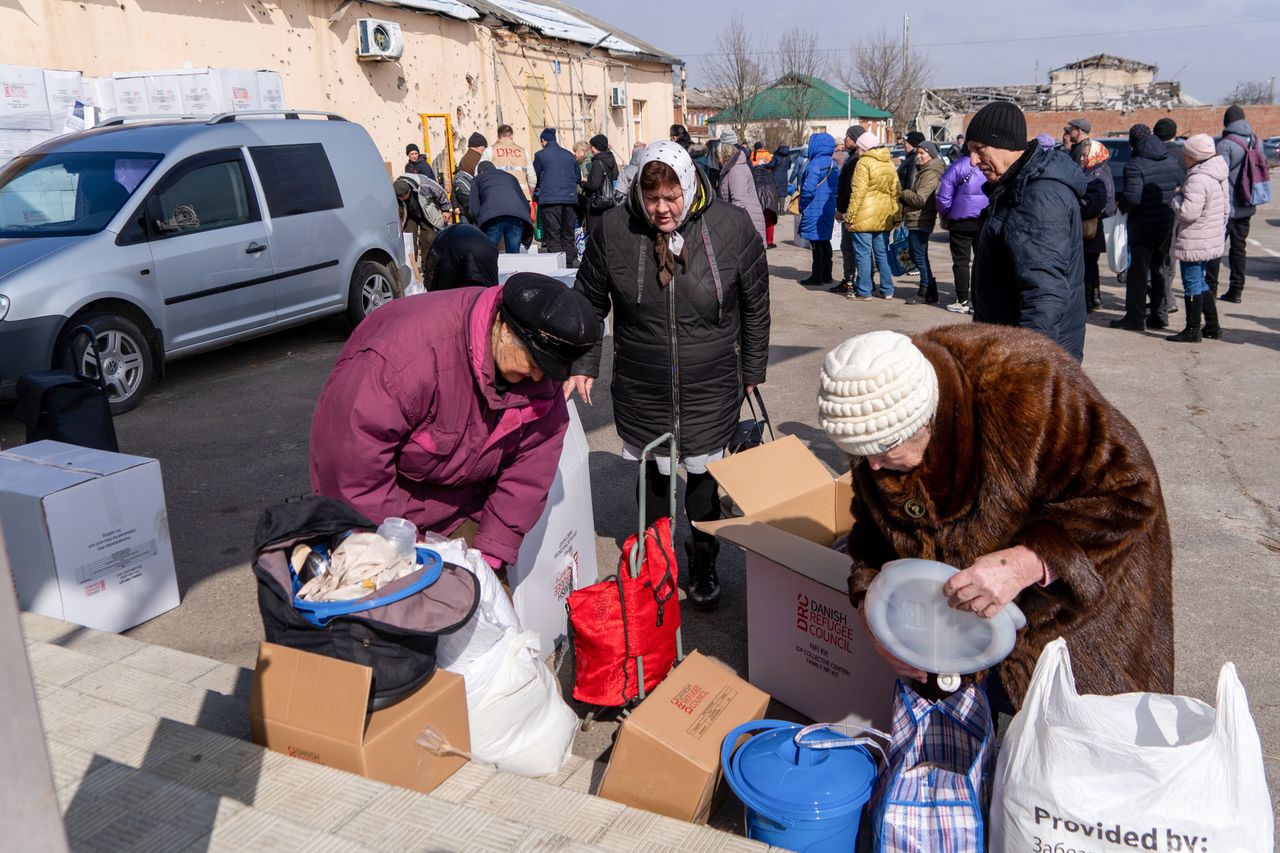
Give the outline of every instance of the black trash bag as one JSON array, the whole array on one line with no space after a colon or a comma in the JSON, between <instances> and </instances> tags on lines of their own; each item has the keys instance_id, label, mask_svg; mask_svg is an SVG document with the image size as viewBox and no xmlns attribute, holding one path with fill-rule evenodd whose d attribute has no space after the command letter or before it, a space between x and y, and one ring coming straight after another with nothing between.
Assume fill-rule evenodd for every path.
<instances>
[{"instance_id":1,"label":"black trash bag","mask_svg":"<svg viewBox=\"0 0 1280 853\"><path fill-rule=\"evenodd\" d=\"M456 631L470 620L479 602L479 582L465 567L445 563L439 580L419 592L389 604L331 619L322 626L313 625L294 605L289 556L296 543L331 543L334 537L348 530L373 531L376 525L341 501L314 496L271 506L261 515L255 538L253 570L258 582L258 600L265 636L269 642L367 666L373 671L369 710L387 707L412 694L435 671L438 636ZM420 579L417 571L376 591L370 597L387 597Z\"/></svg>"}]
</instances>

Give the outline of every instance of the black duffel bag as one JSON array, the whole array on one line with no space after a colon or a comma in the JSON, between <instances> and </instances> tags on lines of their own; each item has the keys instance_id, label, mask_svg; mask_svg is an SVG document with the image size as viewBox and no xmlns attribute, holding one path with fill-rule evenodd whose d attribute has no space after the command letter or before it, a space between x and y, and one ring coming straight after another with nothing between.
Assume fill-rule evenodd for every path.
<instances>
[{"instance_id":1,"label":"black duffel bag","mask_svg":"<svg viewBox=\"0 0 1280 853\"><path fill-rule=\"evenodd\" d=\"M438 636L456 631L470 620L479 602L479 582L471 572L460 566L445 563L438 580L422 590L389 603L328 619L323 625L316 625L294 606L295 585L288 557L298 543L331 545L337 536L348 531L374 531L374 523L341 501L315 496L268 507L260 518L255 539L254 573L258 582L258 600L266 641L367 666L372 670L370 710L386 707L410 695L435 671ZM421 569L374 592L367 599L395 599L398 592L421 583ZM364 598L349 603L357 609Z\"/></svg>"},{"instance_id":2,"label":"black duffel bag","mask_svg":"<svg viewBox=\"0 0 1280 853\"><path fill-rule=\"evenodd\" d=\"M86 324L73 329L67 339L68 346L81 334L88 338L87 350L92 352L98 368L99 378L84 376L74 365L72 370L49 370L30 372L18 378L16 416L26 427L26 442L52 440L109 452L119 452L109 401L109 393L102 379L101 361L94 331Z\"/></svg>"}]
</instances>

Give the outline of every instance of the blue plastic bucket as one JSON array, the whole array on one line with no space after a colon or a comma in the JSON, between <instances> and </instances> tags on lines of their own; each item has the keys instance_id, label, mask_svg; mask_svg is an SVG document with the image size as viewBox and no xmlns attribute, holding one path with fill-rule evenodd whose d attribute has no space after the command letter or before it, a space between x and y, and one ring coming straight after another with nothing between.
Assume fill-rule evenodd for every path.
<instances>
[{"instance_id":1,"label":"blue plastic bucket","mask_svg":"<svg viewBox=\"0 0 1280 853\"><path fill-rule=\"evenodd\" d=\"M722 764L726 780L745 807L748 838L802 853L848 853L855 848L862 809L871 796L879 771L874 756L863 746L864 740L839 735L821 726L807 727L776 720L760 720L740 725L727 735L722 746ZM740 736L761 731L735 750Z\"/></svg>"}]
</instances>

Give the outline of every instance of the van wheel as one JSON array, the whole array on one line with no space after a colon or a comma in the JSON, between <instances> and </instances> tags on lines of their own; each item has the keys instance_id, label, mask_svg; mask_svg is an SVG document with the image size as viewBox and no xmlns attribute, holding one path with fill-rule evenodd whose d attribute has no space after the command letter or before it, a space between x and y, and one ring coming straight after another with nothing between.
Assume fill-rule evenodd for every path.
<instances>
[{"instance_id":1,"label":"van wheel","mask_svg":"<svg viewBox=\"0 0 1280 853\"><path fill-rule=\"evenodd\" d=\"M348 319L352 327L358 325L362 320L379 307L393 299L401 297L403 293L395 275L384 265L375 261L365 260L357 263L352 275L349 294Z\"/></svg>"},{"instance_id":2,"label":"van wheel","mask_svg":"<svg viewBox=\"0 0 1280 853\"><path fill-rule=\"evenodd\" d=\"M69 341L72 358L70 365L76 372L93 379L103 376L108 392L112 415L122 414L137 407L147 392L154 376L154 361L147 337L133 320L117 314L99 313L73 319L67 326L59 352L66 353ZM98 363L84 336L71 337L71 331L82 324L94 330L96 344L103 364Z\"/></svg>"}]
</instances>

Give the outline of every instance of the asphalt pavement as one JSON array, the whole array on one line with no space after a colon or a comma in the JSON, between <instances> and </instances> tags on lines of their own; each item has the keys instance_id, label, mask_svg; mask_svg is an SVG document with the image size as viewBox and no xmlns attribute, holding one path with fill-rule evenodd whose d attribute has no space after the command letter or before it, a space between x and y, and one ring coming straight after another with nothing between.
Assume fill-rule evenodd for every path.
<instances>
[{"instance_id":1,"label":"asphalt pavement","mask_svg":"<svg viewBox=\"0 0 1280 853\"><path fill-rule=\"evenodd\" d=\"M1193 345L1168 343L1162 335L1109 329L1123 301L1123 288L1103 274L1105 310L1090 315L1084 366L1095 383L1137 426L1155 458L1164 488L1174 539L1176 676L1178 691L1212 702L1219 668L1226 660L1237 663L1263 740L1273 801L1280 783L1280 682L1274 630L1280 603L1280 393L1280 204L1271 204L1253 217L1248 278L1242 305L1220 304L1225 339ZM325 320L175 363L138 410L116 419L122 451L161 460L182 600L181 607L128 632L141 640L252 667L262 634L250 561L255 522L264 506L308 492L308 434L314 403L346 335L339 322ZM844 469L844 460L817 427L815 396L820 359L847 336L887 327L907 334L967 319L936 306L908 305L902 299L856 303L797 282L808 273L808 253L782 241L771 252L772 339L768 382L762 387L778 432L797 435L834 470ZM620 459L606 376L596 385L594 406L578 404L590 446L599 561L603 572L616 566L621 541L633 530L634 466ZM721 556L724 602L714 613L685 612L685 645L716 657L746 675L743 555L729 545ZM935 234L930 255L947 304L952 297L950 263L944 234ZM614 725L602 724L580 736L574 751L595 758L607 749ZM0 408L0 447L22 443L22 429L8 404ZM917 279L901 279L898 297L913 295ZM779 224L779 239L792 236L792 217ZM776 702L770 714L793 716Z\"/></svg>"}]
</instances>

